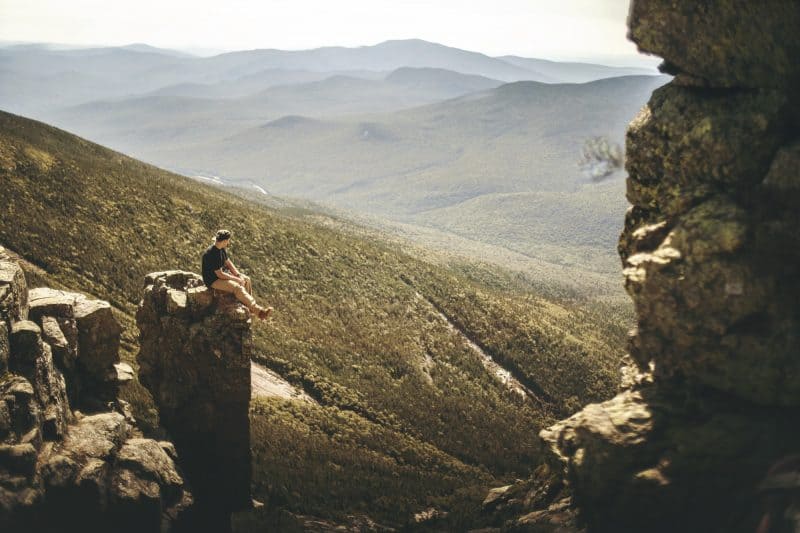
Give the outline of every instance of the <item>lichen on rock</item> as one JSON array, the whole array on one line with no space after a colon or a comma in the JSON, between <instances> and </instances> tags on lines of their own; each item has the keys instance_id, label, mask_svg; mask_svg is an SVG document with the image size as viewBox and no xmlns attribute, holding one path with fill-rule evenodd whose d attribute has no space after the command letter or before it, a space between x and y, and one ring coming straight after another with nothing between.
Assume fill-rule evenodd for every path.
<instances>
[{"instance_id":1,"label":"lichen on rock","mask_svg":"<svg viewBox=\"0 0 800 533\"><path fill-rule=\"evenodd\" d=\"M677 83L729 88L793 87L800 81L800 66L797 61L800 50L800 36L797 31L800 23L796 0L773 0L766 2L754 2L747 0L706 0L702 2L662 0L633 0L630 5L628 37L636 43L640 51L655 54L664 58L669 73L678 75Z\"/></svg>"}]
</instances>

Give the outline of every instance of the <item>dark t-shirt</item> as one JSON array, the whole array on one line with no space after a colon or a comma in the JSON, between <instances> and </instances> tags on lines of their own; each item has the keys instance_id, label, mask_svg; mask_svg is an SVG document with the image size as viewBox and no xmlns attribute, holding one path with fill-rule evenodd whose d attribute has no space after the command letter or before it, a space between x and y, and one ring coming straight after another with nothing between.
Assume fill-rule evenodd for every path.
<instances>
[{"instance_id":1,"label":"dark t-shirt","mask_svg":"<svg viewBox=\"0 0 800 533\"><path fill-rule=\"evenodd\" d=\"M204 253L202 257L202 272L203 280L206 286L210 287L212 283L218 279L217 275L215 273L216 270L223 268L228 258L226 251L227 250L218 248L214 245L211 245Z\"/></svg>"}]
</instances>

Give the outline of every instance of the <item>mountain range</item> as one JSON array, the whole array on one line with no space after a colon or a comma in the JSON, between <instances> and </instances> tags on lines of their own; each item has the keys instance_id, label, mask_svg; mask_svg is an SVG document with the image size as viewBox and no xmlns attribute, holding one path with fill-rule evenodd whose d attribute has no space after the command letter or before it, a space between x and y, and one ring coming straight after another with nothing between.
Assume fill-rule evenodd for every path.
<instances>
[{"instance_id":1,"label":"mountain range","mask_svg":"<svg viewBox=\"0 0 800 533\"><path fill-rule=\"evenodd\" d=\"M618 173L602 184L592 181L577 168L583 142L590 137L605 136L620 144L623 130L653 89L665 82L665 78L645 76L611 78L583 84L508 83L442 101L409 108L425 91L417 92L411 80L430 77L430 72L404 68L382 82L335 77L323 81L270 89L256 96L241 99L201 100L173 97L154 97L84 105L58 114L53 122L94 139L103 139L119 150L188 175L222 176L227 183L251 183L272 194L306 198L330 206L451 232L563 265L578 264L592 271L617 272L615 243L626 206L623 181ZM438 73L437 81L461 89L466 82L488 84L485 79ZM369 113L388 102L404 109Z\"/></svg>"},{"instance_id":2,"label":"mountain range","mask_svg":"<svg viewBox=\"0 0 800 533\"><path fill-rule=\"evenodd\" d=\"M383 42L377 45L353 48L329 47L301 51L261 50L231 52L209 57L199 57L140 44L121 47L57 50L44 46L20 45L0 47L0 108L37 117L39 112L96 100L132 97L172 86L219 85L229 88L221 94L244 94L244 90L256 92L287 81L286 71L294 72L295 80L305 75L305 81L312 81L314 73L341 74L360 72L359 77L373 78L378 73L384 75L404 67L433 68L480 76L504 82L527 80L553 83L583 81L630 74L655 74L647 69L611 67L577 63L559 63L510 56L498 58L415 39Z\"/></svg>"},{"instance_id":3,"label":"mountain range","mask_svg":"<svg viewBox=\"0 0 800 533\"><path fill-rule=\"evenodd\" d=\"M141 45L127 47L62 50L28 46L0 48L0 107L49 122L161 167L262 193L308 199L331 208L382 219L401 227L414 227L446 233L564 268L571 267L612 275L617 269L615 242L625 205L621 172L602 183L592 182L576 166L585 140L599 135L621 144L624 127L655 88L668 80L645 70L507 56L494 57L418 40L405 40L355 48L331 47L301 51L257 50L228 53L202 58Z\"/></svg>"}]
</instances>

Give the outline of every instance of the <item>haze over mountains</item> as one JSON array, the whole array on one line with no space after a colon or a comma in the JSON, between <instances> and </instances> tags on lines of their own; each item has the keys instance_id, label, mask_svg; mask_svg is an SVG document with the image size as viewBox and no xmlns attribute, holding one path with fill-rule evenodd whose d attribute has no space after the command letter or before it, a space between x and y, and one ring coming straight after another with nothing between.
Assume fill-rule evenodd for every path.
<instances>
[{"instance_id":1,"label":"haze over mountains","mask_svg":"<svg viewBox=\"0 0 800 533\"><path fill-rule=\"evenodd\" d=\"M227 53L205 58L140 45L112 48L57 50L33 46L0 47L0 108L43 120L152 163L189 175L212 176L225 184L258 185L257 191L302 198L396 222L431 228L555 263L604 272L616 272L614 244L625 207L621 175L595 184L582 175L576 165L584 140L601 135L621 143L623 129L655 88L667 80L649 70L506 56L497 58L419 40L405 40L355 48L330 47L303 51L257 50Z\"/></svg>"},{"instance_id":2,"label":"haze over mountains","mask_svg":"<svg viewBox=\"0 0 800 533\"><path fill-rule=\"evenodd\" d=\"M180 84L214 84L244 79L270 71L297 71L332 74L360 71L367 79L380 72L384 75L403 67L437 68L486 77L505 82L528 80L552 83L565 82L583 82L606 77L636 74L655 74L648 69L608 67L578 63L562 63L515 57L495 58L420 40L400 40L356 48L328 47L302 51L258 50L231 52L209 57L197 57L174 51L139 44L120 47L57 50L43 45L13 45L0 47L0 71L3 75L1 103L6 110L23 113L102 99L126 97ZM21 87L32 87L41 83L38 94L47 94L51 99L45 102L38 96L12 90ZM260 90L284 81L277 77L266 76Z\"/></svg>"}]
</instances>

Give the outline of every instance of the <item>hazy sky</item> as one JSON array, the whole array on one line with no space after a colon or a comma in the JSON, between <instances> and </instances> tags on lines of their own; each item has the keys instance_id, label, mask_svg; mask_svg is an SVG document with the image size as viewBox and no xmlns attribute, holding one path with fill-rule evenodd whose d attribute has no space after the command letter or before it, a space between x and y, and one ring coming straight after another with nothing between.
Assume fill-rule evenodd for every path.
<instances>
[{"instance_id":1,"label":"hazy sky","mask_svg":"<svg viewBox=\"0 0 800 533\"><path fill-rule=\"evenodd\" d=\"M637 62L635 46L626 40L627 0L225 0L0 0L0 40L76 44L120 45L141 42L160 47L231 50L260 48L303 49L334 45L349 46L369 45L392 39L418 38L491 55L509 54L559 59L602 59L608 62Z\"/></svg>"}]
</instances>

